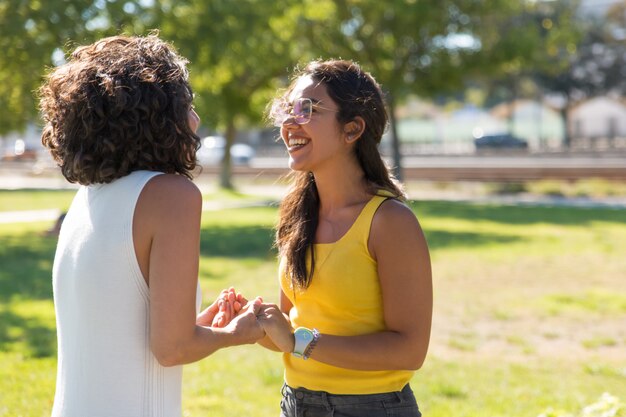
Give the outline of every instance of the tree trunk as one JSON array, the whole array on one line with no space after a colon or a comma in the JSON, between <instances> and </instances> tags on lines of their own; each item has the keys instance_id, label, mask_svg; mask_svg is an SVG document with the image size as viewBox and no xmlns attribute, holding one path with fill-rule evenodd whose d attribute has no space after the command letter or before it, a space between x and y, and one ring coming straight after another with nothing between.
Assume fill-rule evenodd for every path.
<instances>
[{"instance_id":1,"label":"tree trunk","mask_svg":"<svg viewBox=\"0 0 626 417\"><path fill-rule=\"evenodd\" d=\"M569 113L570 103L568 99L560 110L561 118L563 122L564 128L563 138L562 145L565 150L569 150L571 145L571 139L569 123Z\"/></svg>"},{"instance_id":2,"label":"tree trunk","mask_svg":"<svg viewBox=\"0 0 626 417\"><path fill-rule=\"evenodd\" d=\"M509 90L510 90L511 98L508 109L509 111L507 122L508 126L508 131L511 135L515 135L515 127L516 121L515 117L516 107L518 95L518 91L516 80L512 78Z\"/></svg>"},{"instance_id":3,"label":"tree trunk","mask_svg":"<svg viewBox=\"0 0 626 417\"><path fill-rule=\"evenodd\" d=\"M537 122L538 150L545 151L547 147L545 142L545 138L543 132L543 127L544 117L543 113L544 107L544 101L543 94L540 93L537 99L538 104L537 119L536 124Z\"/></svg>"},{"instance_id":4,"label":"tree trunk","mask_svg":"<svg viewBox=\"0 0 626 417\"><path fill-rule=\"evenodd\" d=\"M389 109L389 118L391 138L392 149L393 163L392 171L395 176L399 181L403 180L402 164L401 157L400 142L397 133L397 127L395 113L395 103L393 95L390 91L387 94L387 102Z\"/></svg>"},{"instance_id":5,"label":"tree trunk","mask_svg":"<svg viewBox=\"0 0 626 417\"><path fill-rule=\"evenodd\" d=\"M230 153L230 150L235 139L236 134L236 130L233 119L230 119L227 124L225 136L226 141L225 145L223 158L221 164L220 183L220 187L226 189L233 189L232 178L232 161Z\"/></svg>"}]
</instances>

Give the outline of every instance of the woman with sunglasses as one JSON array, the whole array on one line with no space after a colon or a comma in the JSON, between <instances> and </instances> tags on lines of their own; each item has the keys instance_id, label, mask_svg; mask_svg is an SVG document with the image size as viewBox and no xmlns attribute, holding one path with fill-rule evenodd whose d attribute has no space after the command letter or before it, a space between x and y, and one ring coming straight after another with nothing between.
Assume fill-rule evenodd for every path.
<instances>
[{"instance_id":1,"label":"woman with sunglasses","mask_svg":"<svg viewBox=\"0 0 626 417\"><path fill-rule=\"evenodd\" d=\"M307 65L282 96L275 100L270 115L276 124L289 153L289 164L294 176L292 187L281 204L276 239L280 257L280 306L264 304L259 318L268 336L259 343L268 348L284 352L285 382L280 416L288 417L306 415L343 417L358 416L421 416L408 381L424 362L429 342L432 311L432 286L429 253L425 239L417 219L404 202L404 193L383 162L378 147L387 124L387 115L380 86L354 62L331 60Z\"/></svg>"}]
</instances>

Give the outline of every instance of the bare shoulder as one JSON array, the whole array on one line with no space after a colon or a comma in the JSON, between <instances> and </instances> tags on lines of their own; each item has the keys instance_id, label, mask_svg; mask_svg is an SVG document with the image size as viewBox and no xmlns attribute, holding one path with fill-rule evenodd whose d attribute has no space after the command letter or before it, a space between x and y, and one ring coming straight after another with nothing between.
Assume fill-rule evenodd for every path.
<instances>
[{"instance_id":1,"label":"bare shoulder","mask_svg":"<svg viewBox=\"0 0 626 417\"><path fill-rule=\"evenodd\" d=\"M146 185L141 195L147 199L154 200L164 203L168 201L172 204L180 205L181 204L189 204L201 199L201 193L197 186L187 178L180 175L170 174L164 174L153 177Z\"/></svg>"},{"instance_id":2,"label":"bare shoulder","mask_svg":"<svg viewBox=\"0 0 626 417\"><path fill-rule=\"evenodd\" d=\"M162 174L154 177L148 182L145 188L147 192L156 194L163 193L173 196L179 196L183 197L188 196L200 195L200 192L198 188L194 183L184 176L173 174Z\"/></svg>"},{"instance_id":3,"label":"bare shoulder","mask_svg":"<svg viewBox=\"0 0 626 417\"><path fill-rule=\"evenodd\" d=\"M370 252L376 257L376 255L394 248L405 247L409 246L414 248L421 247L426 248L426 242L421 227L417 218L413 212L407 205L400 201L393 199L389 199L382 203L373 218L370 232L369 243Z\"/></svg>"},{"instance_id":4,"label":"bare shoulder","mask_svg":"<svg viewBox=\"0 0 626 417\"><path fill-rule=\"evenodd\" d=\"M144 277L149 277L149 265L151 253L155 247L155 239L162 243L170 243L175 242L181 249L188 239L171 239L178 233L186 234L186 237L191 238L199 233L202 202L201 193L193 183L184 177L171 174L163 174L151 178L142 190L136 205L133 221L133 238L137 257Z\"/></svg>"},{"instance_id":5,"label":"bare shoulder","mask_svg":"<svg viewBox=\"0 0 626 417\"><path fill-rule=\"evenodd\" d=\"M146 185L142 191L138 203L138 209L141 209L146 216L161 218L180 217L181 213L191 213L200 212L202 203L202 197L200 191L194 183L188 179L182 176L173 174L164 174L153 177Z\"/></svg>"},{"instance_id":6,"label":"bare shoulder","mask_svg":"<svg viewBox=\"0 0 626 417\"><path fill-rule=\"evenodd\" d=\"M419 223L415 215L409 207L404 203L395 199L389 199L384 201L378 209L373 219L372 226L372 230L378 230L382 232L389 228L394 229L398 228L402 229L407 228L413 230L420 229Z\"/></svg>"}]
</instances>

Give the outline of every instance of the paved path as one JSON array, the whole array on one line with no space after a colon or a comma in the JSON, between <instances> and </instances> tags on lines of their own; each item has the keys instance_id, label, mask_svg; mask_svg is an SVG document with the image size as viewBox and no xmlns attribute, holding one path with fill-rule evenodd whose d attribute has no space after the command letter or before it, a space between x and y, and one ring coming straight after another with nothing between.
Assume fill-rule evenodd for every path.
<instances>
[{"instance_id":1,"label":"paved path","mask_svg":"<svg viewBox=\"0 0 626 417\"><path fill-rule=\"evenodd\" d=\"M555 197L525 194L505 195L493 195L475 194L454 189L449 191L435 189L431 187L423 187L419 183L408 189L410 198L418 200L441 200L455 202L465 202L481 204L493 204L590 208L600 208L626 210L626 197L609 197L600 199ZM234 208L246 207L265 206L278 203L284 194L286 189L284 185L267 183L262 185L252 183L239 185L238 190L244 194L258 196L258 199L246 201L205 201L203 205L203 211L211 211ZM43 177L4 173L0 178L0 189L63 189L74 190L78 188L75 184L70 184L59 175ZM57 209L10 211L0 212L0 224L46 221L54 222L62 212ZM195 181L202 191L208 193L214 192L217 188L215 177L200 176Z\"/></svg>"},{"instance_id":2,"label":"paved path","mask_svg":"<svg viewBox=\"0 0 626 417\"><path fill-rule=\"evenodd\" d=\"M50 209L48 210L33 210L0 212L0 224L2 224L32 222L47 221L54 221L61 215L61 211L57 209Z\"/></svg>"},{"instance_id":3,"label":"paved path","mask_svg":"<svg viewBox=\"0 0 626 417\"><path fill-rule=\"evenodd\" d=\"M43 210L4 211L0 211L0 224L23 223L29 222L56 221L63 211L56 209L45 209ZM203 211L215 211L219 210L249 207L262 207L277 203L277 200L258 200L260 201L238 202L210 201L203 202Z\"/></svg>"},{"instance_id":4,"label":"paved path","mask_svg":"<svg viewBox=\"0 0 626 417\"><path fill-rule=\"evenodd\" d=\"M479 204L519 205L524 206L561 207L592 208L600 208L626 210L626 197L617 198L607 198L595 199L580 197L581 198L565 197L555 197L531 195L523 195L488 196L467 198L466 197L450 198L437 198L427 197L424 199L433 200L431 199ZM420 198L412 197L420 201Z\"/></svg>"},{"instance_id":5,"label":"paved path","mask_svg":"<svg viewBox=\"0 0 626 417\"><path fill-rule=\"evenodd\" d=\"M626 210L626 198L611 198L599 199L577 198L549 197L526 195L494 196L472 197L437 195L424 195L420 196L412 195L412 198L419 200L439 200L479 204L491 204L558 207L595 208ZM0 224L35 222L47 221L54 222L62 212L56 209L12 211L0 212ZM213 211L249 207L260 207L278 204L279 199L264 199L260 200L242 202L238 201L204 201L203 206L203 211Z\"/></svg>"}]
</instances>

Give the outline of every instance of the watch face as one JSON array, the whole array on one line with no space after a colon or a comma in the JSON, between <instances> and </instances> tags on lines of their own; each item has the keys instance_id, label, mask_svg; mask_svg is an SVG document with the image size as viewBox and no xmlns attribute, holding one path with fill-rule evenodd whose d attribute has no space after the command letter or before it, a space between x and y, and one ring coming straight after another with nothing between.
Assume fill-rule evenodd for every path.
<instances>
[{"instance_id":1,"label":"watch face","mask_svg":"<svg viewBox=\"0 0 626 417\"><path fill-rule=\"evenodd\" d=\"M297 357L307 359L304 355L308 348L315 338L315 337L312 331L306 328L300 327L295 330L294 335L295 342L294 347L292 354Z\"/></svg>"},{"instance_id":2,"label":"watch face","mask_svg":"<svg viewBox=\"0 0 626 417\"><path fill-rule=\"evenodd\" d=\"M305 329L300 329L296 330L297 335L303 339L305 341L312 339L312 335L310 331L308 331Z\"/></svg>"}]
</instances>

